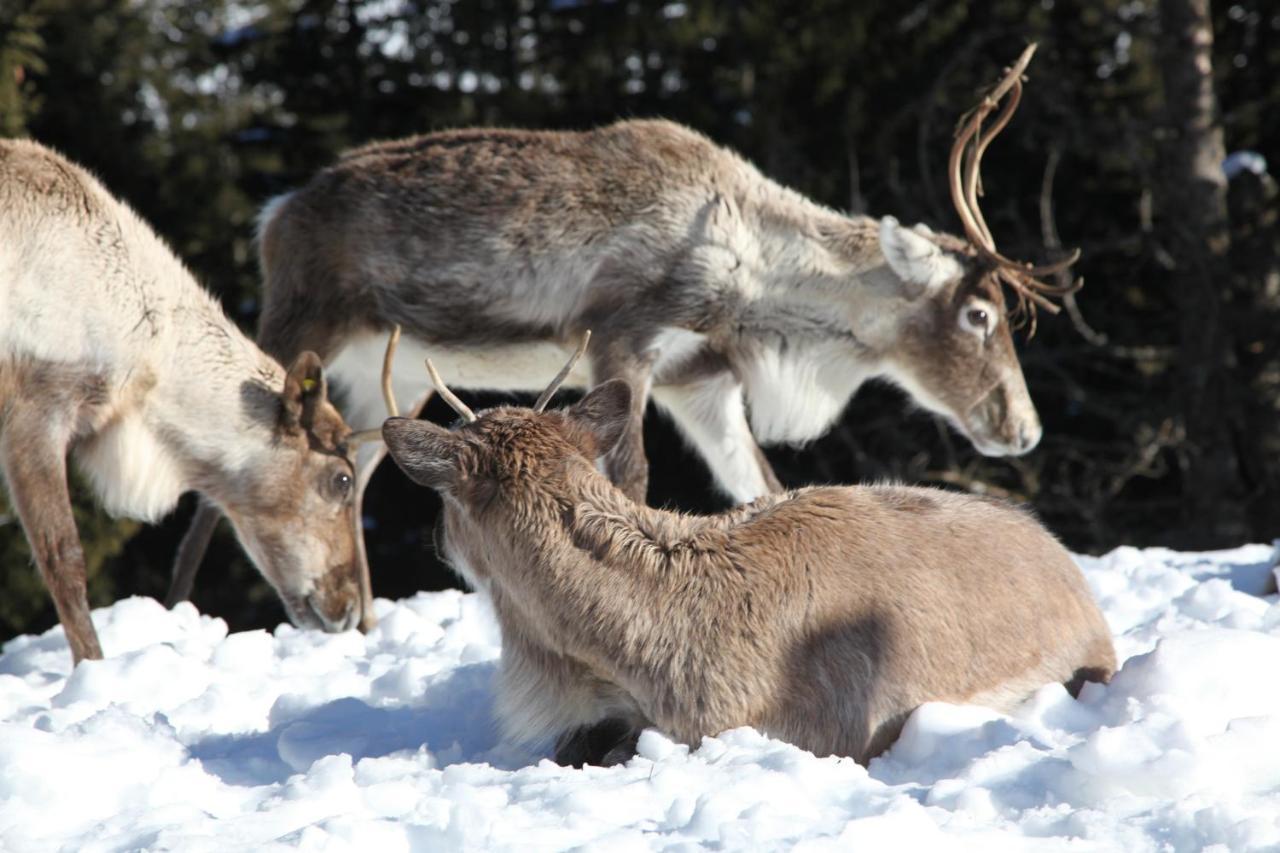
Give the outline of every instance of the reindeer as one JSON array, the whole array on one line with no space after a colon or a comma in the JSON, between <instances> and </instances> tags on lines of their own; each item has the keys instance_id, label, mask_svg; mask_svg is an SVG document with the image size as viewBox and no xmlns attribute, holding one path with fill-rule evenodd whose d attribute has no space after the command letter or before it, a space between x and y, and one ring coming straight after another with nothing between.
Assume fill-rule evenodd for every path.
<instances>
[{"instance_id":1,"label":"reindeer","mask_svg":"<svg viewBox=\"0 0 1280 853\"><path fill-rule=\"evenodd\" d=\"M74 456L106 510L153 522L170 511L184 491L195 490L229 516L242 544L280 595L294 624L332 631L350 629L361 616L361 566L352 517L354 496L353 445L368 434L352 434L328 398L320 357L300 352L287 370L245 338L148 226L85 171L45 147L29 141L1 140L0 145L0 458L9 492L77 662L103 657L87 602L84 557L72 514L66 477L67 454Z\"/></svg>"},{"instance_id":2,"label":"reindeer","mask_svg":"<svg viewBox=\"0 0 1280 853\"><path fill-rule=\"evenodd\" d=\"M986 455L1027 453L1042 433L1015 352L1000 283L1014 289L1019 314L1057 309L1046 297L1062 291L1035 280L1076 260L1033 269L999 255L977 205L977 177L982 154L1016 108L1030 47L965 122L951 155L951 191L969 241L884 219L841 215L771 181L743 159L685 128L666 121L625 121L584 133L480 129L449 131L365 146L348 153L302 188L268 203L261 216L260 255L265 291L258 343L283 360L306 348L317 351L346 395L349 420L366 423L383 408L372 377L388 328L404 326L404 356L394 368L395 394L408 400L419 386L413 369L429 347L447 381L464 388L535 392L585 328L595 328L607 342L567 382L578 388L620 377L634 388L629 426L604 463L608 474L633 500L644 501L648 480L640 425L650 397L674 420L735 503L782 489L758 444L807 442L826 432L864 381L878 377L900 385L924 408L943 415ZM213 523L208 511L199 517L175 564L172 601L185 597ZM359 493L383 451L374 446L360 455ZM1014 94L990 130L980 132L981 122L1010 90Z\"/></svg>"},{"instance_id":3,"label":"reindeer","mask_svg":"<svg viewBox=\"0 0 1280 853\"><path fill-rule=\"evenodd\" d=\"M654 725L688 745L731 727L750 725L820 755L839 754L865 763L892 743L911 710L928 701L976 703L1007 711L1045 683L1063 682L1075 693L1085 680L1108 681L1117 664L1108 628L1071 556L1032 516L1000 502L932 489L897 486L815 487L767 496L717 516L697 517L645 507L617 488L592 464L626 436L633 409L630 383L610 379L564 411L543 411L569 367L546 390L532 409L499 407L476 416L453 395L428 361L434 387L463 419L455 430L401 417L386 420L381 431L390 454L406 475L444 498L437 542L443 556L492 598L504 638L496 712L508 737L529 743L559 738L559 761L625 761L641 728ZM577 731L613 720L614 741L600 754L565 752L566 744L583 747Z\"/></svg>"}]
</instances>

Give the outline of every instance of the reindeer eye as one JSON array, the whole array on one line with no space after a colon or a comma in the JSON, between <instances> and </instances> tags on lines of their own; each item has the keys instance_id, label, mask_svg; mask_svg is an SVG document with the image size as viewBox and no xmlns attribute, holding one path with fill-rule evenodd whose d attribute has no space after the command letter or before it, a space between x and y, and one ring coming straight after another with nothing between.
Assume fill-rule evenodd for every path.
<instances>
[{"instance_id":1,"label":"reindeer eye","mask_svg":"<svg viewBox=\"0 0 1280 853\"><path fill-rule=\"evenodd\" d=\"M982 308L971 308L966 313L965 318L970 326L974 329L983 332L984 334L988 331L989 315L988 311Z\"/></svg>"},{"instance_id":2,"label":"reindeer eye","mask_svg":"<svg viewBox=\"0 0 1280 853\"><path fill-rule=\"evenodd\" d=\"M350 475L344 471L339 471L332 477L332 490L335 497L340 500L344 500L350 494L352 486L352 479Z\"/></svg>"}]
</instances>

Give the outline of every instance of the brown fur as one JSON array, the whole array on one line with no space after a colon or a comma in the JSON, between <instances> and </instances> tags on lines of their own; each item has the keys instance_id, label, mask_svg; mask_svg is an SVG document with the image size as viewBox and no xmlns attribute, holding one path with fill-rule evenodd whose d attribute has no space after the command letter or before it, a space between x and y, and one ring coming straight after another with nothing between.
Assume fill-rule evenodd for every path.
<instances>
[{"instance_id":1,"label":"brown fur","mask_svg":"<svg viewBox=\"0 0 1280 853\"><path fill-rule=\"evenodd\" d=\"M561 737L562 758L575 759L566 747L590 751L593 744L564 737L602 720L622 720L628 729L590 735L626 745L637 728L652 724L687 744L734 726L751 725L819 754L849 755L864 763L892 743L907 715L923 701L980 701L1006 710L1043 683L1109 679L1116 665L1108 629L1070 555L1032 516L995 502L942 491L894 486L812 488L769 496L717 516L697 517L647 508L622 495L589 461L623 434L632 403L625 383L607 382L567 411L542 414L501 407L452 432L428 423L392 418L382 428L389 452L410 477L444 495L443 550L456 566L492 595L505 640L499 713L511 737L533 740Z\"/></svg>"}]
</instances>

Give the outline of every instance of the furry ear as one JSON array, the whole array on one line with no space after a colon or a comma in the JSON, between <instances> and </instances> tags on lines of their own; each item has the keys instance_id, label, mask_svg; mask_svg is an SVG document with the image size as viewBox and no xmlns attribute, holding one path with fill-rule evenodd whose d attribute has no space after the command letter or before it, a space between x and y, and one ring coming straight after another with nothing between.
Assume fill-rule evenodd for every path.
<instances>
[{"instance_id":1,"label":"furry ear","mask_svg":"<svg viewBox=\"0 0 1280 853\"><path fill-rule=\"evenodd\" d=\"M578 402L565 411L565 415L589 430L595 438L597 455L603 456L615 446L631 422L632 391L630 385L622 379L613 379L596 386Z\"/></svg>"},{"instance_id":2,"label":"furry ear","mask_svg":"<svg viewBox=\"0 0 1280 853\"><path fill-rule=\"evenodd\" d=\"M428 421L396 417L387 419L382 426L383 439L390 455L405 474L416 483L439 491L450 487L456 482L458 471L458 457L462 447L462 440L448 430Z\"/></svg>"},{"instance_id":3,"label":"furry ear","mask_svg":"<svg viewBox=\"0 0 1280 853\"><path fill-rule=\"evenodd\" d=\"M961 277L964 273L962 266L949 254L927 237L930 231L922 225L914 228L903 227L894 217L886 216L880 222L880 238L881 250L890 268L898 278L907 284L908 297L914 299L926 295L947 283Z\"/></svg>"},{"instance_id":4,"label":"furry ear","mask_svg":"<svg viewBox=\"0 0 1280 853\"><path fill-rule=\"evenodd\" d=\"M282 393L282 422L288 429L311 430L318 409L327 399L327 387L320 358L314 352L306 351L297 356L288 370Z\"/></svg>"}]
</instances>

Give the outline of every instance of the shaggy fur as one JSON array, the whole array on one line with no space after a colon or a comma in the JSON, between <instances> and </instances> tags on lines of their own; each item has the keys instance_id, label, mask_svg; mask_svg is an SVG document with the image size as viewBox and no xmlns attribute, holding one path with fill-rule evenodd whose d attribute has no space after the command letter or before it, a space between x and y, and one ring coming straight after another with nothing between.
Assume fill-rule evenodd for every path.
<instances>
[{"instance_id":1,"label":"shaggy fur","mask_svg":"<svg viewBox=\"0 0 1280 853\"><path fill-rule=\"evenodd\" d=\"M231 518L239 538L299 624L336 629L347 627L360 607L350 494L340 481L353 475L345 423L327 399L320 362L312 352L299 355L289 372L245 338L152 231L86 172L36 142L0 140L0 457L9 489L43 577L52 594L75 660L102 657L86 601L83 557L67 494L65 461L69 453L83 469L108 511L152 521L169 512L183 492L196 489Z\"/></svg>"},{"instance_id":2,"label":"shaggy fur","mask_svg":"<svg viewBox=\"0 0 1280 853\"><path fill-rule=\"evenodd\" d=\"M498 713L509 737L530 742L561 738L561 760L618 760L642 726L654 725L689 745L730 727L750 725L820 754L840 754L865 762L892 743L908 713L925 701L981 701L1006 710L1046 682L1107 681L1116 666L1109 630L1069 554L1033 517L999 502L936 490L893 486L812 488L767 496L718 516L696 517L648 508L623 495L590 461L612 447L627 430L632 407L626 383L604 383L566 411L540 414L522 408L496 408L452 432L426 422L391 418L382 429L390 453L406 474L444 497L441 549L490 592L504 635ZM564 736L607 719L584 739Z\"/></svg>"}]
</instances>

